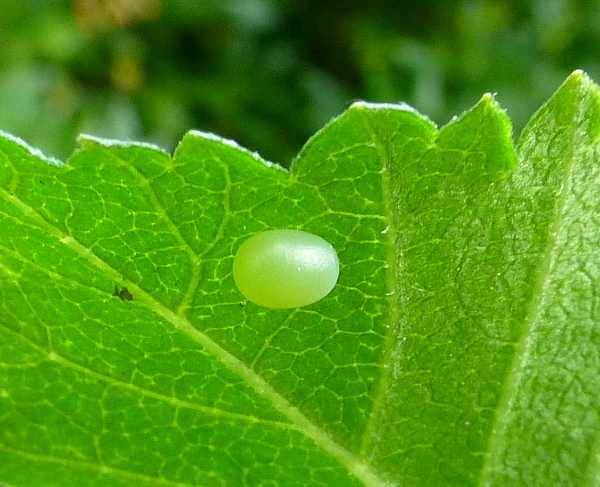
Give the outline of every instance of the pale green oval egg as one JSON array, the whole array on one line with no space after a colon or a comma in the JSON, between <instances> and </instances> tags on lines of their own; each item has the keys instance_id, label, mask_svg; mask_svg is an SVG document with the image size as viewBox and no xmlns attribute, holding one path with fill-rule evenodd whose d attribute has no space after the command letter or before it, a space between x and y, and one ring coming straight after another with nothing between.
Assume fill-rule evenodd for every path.
<instances>
[{"instance_id":1,"label":"pale green oval egg","mask_svg":"<svg viewBox=\"0 0 600 487\"><path fill-rule=\"evenodd\" d=\"M253 235L240 246L233 260L233 276L238 289L247 299L259 305L270 308L299 308L316 302L328 295L335 285L339 275L339 261L334 248L324 239L316 235L298 230L283 229L267 231Z\"/></svg>"}]
</instances>

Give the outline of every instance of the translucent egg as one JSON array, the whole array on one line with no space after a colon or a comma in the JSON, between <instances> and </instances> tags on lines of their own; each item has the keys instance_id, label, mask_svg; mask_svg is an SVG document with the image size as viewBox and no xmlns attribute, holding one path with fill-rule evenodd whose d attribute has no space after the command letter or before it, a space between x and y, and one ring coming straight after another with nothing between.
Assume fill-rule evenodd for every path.
<instances>
[{"instance_id":1,"label":"translucent egg","mask_svg":"<svg viewBox=\"0 0 600 487\"><path fill-rule=\"evenodd\" d=\"M298 230L283 229L267 231L253 235L240 246L234 258L233 267L233 274L236 285L240 291L250 302L269 308L297 308L313 304L329 294L337 282L339 274L339 262L335 249L324 239L316 235Z\"/></svg>"}]
</instances>

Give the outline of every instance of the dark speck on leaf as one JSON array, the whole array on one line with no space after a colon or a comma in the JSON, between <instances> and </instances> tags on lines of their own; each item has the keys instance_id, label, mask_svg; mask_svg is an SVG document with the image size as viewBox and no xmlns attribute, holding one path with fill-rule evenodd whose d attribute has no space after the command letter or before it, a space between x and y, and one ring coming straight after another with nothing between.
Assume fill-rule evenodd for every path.
<instances>
[{"instance_id":1,"label":"dark speck on leaf","mask_svg":"<svg viewBox=\"0 0 600 487\"><path fill-rule=\"evenodd\" d=\"M132 294L131 294L127 288L128 287L123 287L119 292L119 290L117 286L115 286L113 296L117 296L118 297L123 301L128 300L126 301L131 301L133 298Z\"/></svg>"}]
</instances>

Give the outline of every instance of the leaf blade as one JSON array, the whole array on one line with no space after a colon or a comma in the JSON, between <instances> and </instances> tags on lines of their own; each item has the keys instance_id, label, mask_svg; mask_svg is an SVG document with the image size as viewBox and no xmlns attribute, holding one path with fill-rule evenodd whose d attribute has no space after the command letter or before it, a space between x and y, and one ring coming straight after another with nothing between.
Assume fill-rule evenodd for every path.
<instances>
[{"instance_id":1,"label":"leaf blade","mask_svg":"<svg viewBox=\"0 0 600 487\"><path fill-rule=\"evenodd\" d=\"M358 103L311 138L287 174L227 140L194 131L185 136L172 159L155 147L82 137L82 147L65 166L45 159L13 137L0 138L0 411L0 480L27 485L31 478L61 487L71 472L77 485L189 485L245 485L271 481L284 485L529 485L533 482L596 482L598 469L592 453L597 450L595 345L595 270L597 182L598 88L576 72L532 121L519 142L519 163L516 168L508 119L490 95L441 130L409 107ZM267 310L243 301L233 284L230 266L236 247L253 232L280 227L304 229L325 237L338 249L343 267L339 285L327 299L301 310ZM571 363L591 393L572 394L571 409L560 410L555 402L531 408L536 391L528 376L543 377L560 393L562 371L550 360L560 352L556 329L580 335L569 343L572 357L584 349L587 359ZM560 476L526 449L532 441L545 452L568 451ZM552 424L548 417L569 424L544 443L516 423ZM587 326L549 325L568 304ZM561 292L567 285L570 302L550 299ZM584 428L572 420L586 413Z\"/></svg>"},{"instance_id":2,"label":"leaf blade","mask_svg":"<svg viewBox=\"0 0 600 487\"><path fill-rule=\"evenodd\" d=\"M594 285L599 279L595 256L600 244L600 231L594 207L598 200L598 127L600 99L598 89L585 75L576 71L532 120L520 141L521 171L515 175L515 181L522 187L538 188L538 197L543 190L552 200L551 215L546 224L547 237L539 279L527 321L527 331L524 335L498 423L496 436L482 480L484 485L503 485L507 482L517 485L594 485L598 470L591 469L598 436L598 376L596 362L598 343L594 332L598 323L598 316L593 310L597 301ZM536 171L545 178L537 184L531 184L528 166L536 164L550 166L544 171ZM554 461L551 465L542 465L539 450ZM553 137L548 143L539 143L539 138ZM537 451L530 449L535 443Z\"/></svg>"}]
</instances>

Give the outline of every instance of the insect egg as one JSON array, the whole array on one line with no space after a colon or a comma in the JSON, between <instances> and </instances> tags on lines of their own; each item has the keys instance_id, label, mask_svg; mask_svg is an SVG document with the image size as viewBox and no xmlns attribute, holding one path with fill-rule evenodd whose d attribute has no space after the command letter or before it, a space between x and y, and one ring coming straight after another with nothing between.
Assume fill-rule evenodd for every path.
<instances>
[{"instance_id":1,"label":"insect egg","mask_svg":"<svg viewBox=\"0 0 600 487\"><path fill-rule=\"evenodd\" d=\"M334 248L327 241L316 235L298 230L282 229L262 232L254 235L244 242L237 251L233 263L233 274L236 285L242 294L251 302L269 308L297 308L313 304L328 295L335 285L339 275L339 261Z\"/></svg>"}]
</instances>

